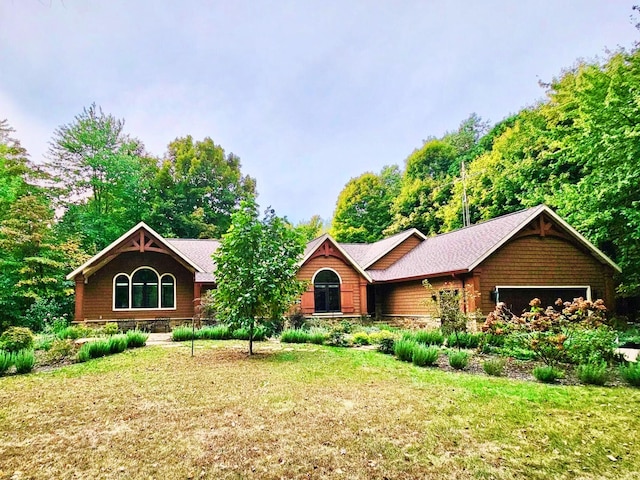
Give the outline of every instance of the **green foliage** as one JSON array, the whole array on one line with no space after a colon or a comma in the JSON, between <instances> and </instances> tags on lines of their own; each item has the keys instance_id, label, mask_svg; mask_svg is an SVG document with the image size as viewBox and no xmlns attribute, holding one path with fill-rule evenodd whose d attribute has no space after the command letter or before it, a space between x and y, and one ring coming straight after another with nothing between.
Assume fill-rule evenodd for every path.
<instances>
[{"instance_id":1,"label":"green foliage","mask_svg":"<svg viewBox=\"0 0 640 480\"><path fill-rule=\"evenodd\" d=\"M217 325L215 326L204 327L201 329L196 331L196 338L206 340L227 340L232 338L232 332L228 325Z\"/></svg>"},{"instance_id":2,"label":"green foliage","mask_svg":"<svg viewBox=\"0 0 640 480\"><path fill-rule=\"evenodd\" d=\"M357 345L367 345L371 344L371 341L368 334L364 331L360 331L353 334L352 339L353 343Z\"/></svg>"},{"instance_id":3,"label":"green foliage","mask_svg":"<svg viewBox=\"0 0 640 480\"><path fill-rule=\"evenodd\" d=\"M237 329L232 332L232 338L238 340L264 341L267 337L267 332L265 328L261 326L253 328L253 332L250 328L242 327Z\"/></svg>"},{"instance_id":4,"label":"green foliage","mask_svg":"<svg viewBox=\"0 0 640 480\"><path fill-rule=\"evenodd\" d=\"M533 374L535 378L539 381L543 383L553 383L557 380L564 377L564 372L558 368L554 366L545 365L543 366L538 366L533 369Z\"/></svg>"},{"instance_id":5,"label":"green foliage","mask_svg":"<svg viewBox=\"0 0 640 480\"><path fill-rule=\"evenodd\" d=\"M17 374L25 374L31 372L35 364L35 355L33 349L24 349L20 350L13 354L13 362L15 366Z\"/></svg>"},{"instance_id":6,"label":"green foliage","mask_svg":"<svg viewBox=\"0 0 640 480\"><path fill-rule=\"evenodd\" d=\"M444 336L440 330L419 330L414 333L413 338L418 342L427 345L443 345L444 341Z\"/></svg>"},{"instance_id":7,"label":"green foliage","mask_svg":"<svg viewBox=\"0 0 640 480\"><path fill-rule=\"evenodd\" d=\"M62 361L69 357L71 357L75 349L74 344L71 340L63 340L56 338L53 342L48 350L45 358L48 364L53 363L57 363Z\"/></svg>"},{"instance_id":8,"label":"green foliage","mask_svg":"<svg viewBox=\"0 0 640 480\"><path fill-rule=\"evenodd\" d=\"M172 341L186 341L191 340L196 338L193 327L187 326L180 326L172 329Z\"/></svg>"},{"instance_id":9,"label":"green foliage","mask_svg":"<svg viewBox=\"0 0 640 480\"><path fill-rule=\"evenodd\" d=\"M322 218L318 215L314 215L307 221L302 221L297 224L295 228L301 235L307 243L321 235L324 229L324 222Z\"/></svg>"},{"instance_id":10,"label":"green foliage","mask_svg":"<svg viewBox=\"0 0 640 480\"><path fill-rule=\"evenodd\" d=\"M630 385L636 387L640 387L640 363L636 362L637 363L629 363L620 367L620 374L624 381L625 381Z\"/></svg>"},{"instance_id":11,"label":"green foliage","mask_svg":"<svg viewBox=\"0 0 640 480\"><path fill-rule=\"evenodd\" d=\"M488 359L482 363L483 369L488 375L493 376L504 376L504 371L506 364L506 359L502 358L496 358L494 359Z\"/></svg>"},{"instance_id":12,"label":"green foliage","mask_svg":"<svg viewBox=\"0 0 640 480\"><path fill-rule=\"evenodd\" d=\"M338 242L350 242L369 243L382 239L384 230L390 226L392 220L391 205L399 190L400 182L400 173L397 167L390 167L386 166L379 175L368 172L349 181L339 195L332 223L331 233Z\"/></svg>"},{"instance_id":13,"label":"green foliage","mask_svg":"<svg viewBox=\"0 0 640 480\"><path fill-rule=\"evenodd\" d=\"M413 351L417 344L415 341L405 339L401 339L394 343L394 353L397 358L402 361L408 362L412 362Z\"/></svg>"},{"instance_id":14,"label":"green foliage","mask_svg":"<svg viewBox=\"0 0 640 480\"><path fill-rule=\"evenodd\" d=\"M109 351L110 354L114 354L124 352L127 348L128 345L127 336L123 334L119 335L113 335L108 339Z\"/></svg>"},{"instance_id":15,"label":"green foliage","mask_svg":"<svg viewBox=\"0 0 640 480\"><path fill-rule=\"evenodd\" d=\"M49 332L58 330L67 326L69 322L64 306L59 303L55 298L37 298L31 305L22 319L21 324L28 327L35 332L47 331Z\"/></svg>"},{"instance_id":16,"label":"green foliage","mask_svg":"<svg viewBox=\"0 0 640 480\"><path fill-rule=\"evenodd\" d=\"M126 332L127 348L139 348L144 346L149 336L147 333L137 330L130 330Z\"/></svg>"},{"instance_id":17,"label":"green foliage","mask_svg":"<svg viewBox=\"0 0 640 480\"><path fill-rule=\"evenodd\" d=\"M478 347L480 343L482 338L482 334L463 332L457 333L451 333L447 338L447 345L451 347L456 346L454 347L462 348L473 349Z\"/></svg>"},{"instance_id":18,"label":"green foliage","mask_svg":"<svg viewBox=\"0 0 640 480\"><path fill-rule=\"evenodd\" d=\"M81 346L76 355L76 361L80 363L83 363L88 361L92 358L91 357L89 349L88 344L85 344Z\"/></svg>"},{"instance_id":19,"label":"green foliage","mask_svg":"<svg viewBox=\"0 0 640 480\"><path fill-rule=\"evenodd\" d=\"M93 340L95 341L90 341L82 345L78 352L76 357L77 361L82 362L92 359L103 357L111 354L111 346L109 340Z\"/></svg>"},{"instance_id":20,"label":"green foliage","mask_svg":"<svg viewBox=\"0 0 640 480\"><path fill-rule=\"evenodd\" d=\"M303 239L285 220L276 216L274 210L268 209L263 219L259 221L256 201L244 201L238 211L233 214L231 227L223 237L219 248L213 256L217 266L216 274L217 286L215 301L219 317L229 324L242 327L248 332L249 352L252 353L253 341L252 332L258 332L258 326L268 319L282 318L290 307L299 297L305 289L304 283L297 280L298 262L305 248Z\"/></svg>"},{"instance_id":21,"label":"green foliage","mask_svg":"<svg viewBox=\"0 0 640 480\"><path fill-rule=\"evenodd\" d=\"M13 364L14 360L12 353L4 350L0 350L0 375L4 375Z\"/></svg>"},{"instance_id":22,"label":"green foliage","mask_svg":"<svg viewBox=\"0 0 640 480\"><path fill-rule=\"evenodd\" d=\"M619 333L619 348L640 348L640 328L634 327Z\"/></svg>"},{"instance_id":23,"label":"green foliage","mask_svg":"<svg viewBox=\"0 0 640 480\"><path fill-rule=\"evenodd\" d=\"M21 350L27 350L33 348L35 338L31 330L25 327L9 327L0 337L0 348L12 352L17 352Z\"/></svg>"},{"instance_id":24,"label":"green foliage","mask_svg":"<svg viewBox=\"0 0 640 480\"><path fill-rule=\"evenodd\" d=\"M582 364L577 367L576 372L578 379L584 384L603 386L607 381L609 377L609 373L607 367L607 362L603 361L596 363L592 363Z\"/></svg>"},{"instance_id":25,"label":"green foliage","mask_svg":"<svg viewBox=\"0 0 640 480\"><path fill-rule=\"evenodd\" d=\"M377 350L382 353L387 354L394 354L395 352L395 345L396 339L394 338L383 338L379 343Z\"/></svg>"},{"instance_id":26,"label":"green foliage","mask_svg":"<svg viewBox=\"0 0 640 480\"><path fill-rule=\"evenodd\" d=\"M372 331L368 333L368 336L371 344L380 344L383 340L388 339L395 339L397 335L389 330L378 330L376 331Z\"/></svg>"},{"instance_id":27,"label":"green foliage","mask_svg":"<svg viewBox=\"0 0 640 480\"><path fill-rule=\"evenodd\" d=\"M34 344L34 350L38 351L39 350L48 351L51 347L56 339L58 338L54 335L50 334L40 334L35 337Z\"/></svg>"},{"instance_id":28,"label":"green foliage","mask_svg":"<svg viewBox=\"0 0 640 480\"><path fill-rule=\"evenodd\" d=\"M118 333L119 332L119 328L117 323L115 322L109 322L111 323L107 323L102 327L101 332L105 335L114 335Z\"/></svg>"},{"instance_id":29,"label":"green foliage","mask_svg":"<svg viewBox=\"0 0 640 480\"><path fill-rule=\"evenodd\" d=\"M419 343L414 345L412 352L412 361L414 365L419 366L431 366L435 364L439 356L439 349L433 346L429 347Z\"/></svg>"},{"instance_id":30,"label":"green foliage","mask_svg":"<svg viewBox=\"0 0 640 480\"><path fill-rule=\"evenodd\" d=\"M288 316L288 323L290 328L295 329L302 329L305 323L305 319L304 315L298 307L295 311Z\"/></svg>"},{"instance_id":31,"label":"green foliage","mask_svg":"<svg viewBox=\"0 0 640 480\"><path fill-rule=\"evenodd\" d=\"M283 331L279 340L284 343L309 343L310 339L310 335L307 331L299 329L289 329Z\"/></svg>"},{"instance_id":32,"label":"green foliage","mask_svg":"<svg viewBox=\"0 0 640 480\"><path fill-rule=\"evenodd\" d=\"M57 334L58 338L63 339L70 339L74 340L80 338L96 337L97 331L91 328L77 325L72 325L60 330Z\"/></svg>"},{"instance_id":33,"label":"green foliage","mask_svg":"<svg viewBox=\"0 0 640 480\"><path fill-rule=\"evenodd\" d=\"M443 334L448 336L455 335L457 339L462 332L466 331L468 317L462 310L462 306L466 304L472 297L477 295L472 292L469 287L465 290L461 291L457 286L445 283L443 289L436 289L430 284L428 280L424 280L423 285L427 291L427 298L426 303L434 305L437 311L437 315L441 322L441 330ZM460 348L458 340L454 343Z\"/></svg>"},{"instance_id":34,"label":"green foliage","mask_svg":"<svg viewBox=\"0 0 640 480\"><path fill-rule=\"evenodd\" d=\"M309 330L309 343L320 345L324 343L329 337L327 330L320 328L313 328Z\"/></svg>"},{"instance_id":35,"label":"green foliage","mask_svg":"<svg viewBox=\"0 0 640 480\"><path fill-rule=\"evenodd\" d=\"M449 353L449 363L451 367L457 370L461 370L467 367L469 360L469 354L464 351L454 351Z\"/></svg>"},{"instance_id":36,"label":"green foliage","mask_svg":"<svg viewBox=\"0 0 640 480\"><path fill-rule=\"evenodd\" d=\"M616 332L605 326L595 329L577 329L575 328L566 330L567 339L565 340L564 345L569 359L572 363L581 364L596 364L602 361L609 362L613 361L615 356L616 342Z\"/></svg>"}]
</instances>

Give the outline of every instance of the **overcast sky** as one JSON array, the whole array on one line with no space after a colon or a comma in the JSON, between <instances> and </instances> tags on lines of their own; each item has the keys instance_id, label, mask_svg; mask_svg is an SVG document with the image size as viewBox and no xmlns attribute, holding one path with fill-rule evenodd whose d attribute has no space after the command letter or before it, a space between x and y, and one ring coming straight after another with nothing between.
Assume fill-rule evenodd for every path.
<instances>
[{"instance_id":1,"label":"overcast sky","mask_svg":"<svg viewBox=\"0 0 640 480\"><path fill-rule=\"evenodd\" d=\"M241 158L243 171L258 179L259 202L296 221L318 214L330 219L339 192L350 178L394 163L402 166L405 158L429 136L455 129L472 111L494 123L543 97L538 81L548 81L581 58L591 59L605 55L605 48L631 47L639 36L631 21L633 0L505 0L339 1L71 0L0 0L0 119L7 118L34 161L41 161L55 128L70 121L94 101L106 112L126 121L126 132L142 140L150 152L161 157L172 139L189 134L200 140L206 136Z\"/></svg>"}]
</instances>

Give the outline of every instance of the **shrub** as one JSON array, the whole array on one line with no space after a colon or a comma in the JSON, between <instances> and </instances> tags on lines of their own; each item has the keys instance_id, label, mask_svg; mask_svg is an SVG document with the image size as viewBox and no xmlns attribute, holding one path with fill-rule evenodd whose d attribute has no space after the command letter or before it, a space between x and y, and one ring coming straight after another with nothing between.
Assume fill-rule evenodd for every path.
<instances>
[{"instance_id":1,"label":"shrub","mask_svg":"<svg viewBox=\"0 0 640 480\"><path fill-rule=\"evenodd\" d=\"M30 349L24 349L19 351L13 355L13 362L15 366L17 374L23 374L31 372L35 363L35 358L34 351Z\"/></svg>"},{"instance_id":2,"label":"shrub","mask_svg":"<svg viewBox=\"0 0 640 480\"><path fill-rule=\"evenodd\" d=\"M497 358L495 359L490 359L483 362L483 369L488 375L493 376L504 376L504 369L507 361L503 358Z\"/></svg>"},{"instance_id":3,"label":"shrub","mask_svg":"<svg viewBox=\"0 0 640 480\"><path fill-rule=\"evenodd\" d=\"M146 343L149 336L147 333L137 330L129 330L126 334L127 344L127 348L136 348L143 347Z\"/></svg>"},{"instance_id":4,"label":"shrub","mask_svg":"<svg viewBox=\"0 0 640 480\"><path fill-rule=\"evenodd\" d=\"M345 334L341 329L332 329L329 333L328 337L325 342L327 345L339 347L348 347L352 345L350 341Z\"/></svg>"},{"instance_id":5,"label":"shrub","mask_svg":"<svg viewBox=\"0 0 640 480\"><path fill-rule=\"evenodd\" d=\"M4 374L13 364L13 356L10 352L2 350L0 350L0 375Z\"/></svg>"},{"instance_id":6,"label":"shrub","mask_svg":"<svg viewBox=\"0 0 640 480\"><path fill-rule=\"evenodd\" d=\"M465 332L458 332L457 337L455 332L450 334L447 338L447 345L451 347L455 346L459 348L477 348L481 340L482 334L476 334Z\"/></svg>"},{"instance_id":7,"label":"shrub","mask_svg":"<svg viewBox=\"0 0 640 480\"><path fill-rule=\"evenodd\" d=\"M469 360L469 353L462 351L456 351L449 354L449 363L451 367L457 370L461 370L467 367Z\"/></svg>"},{"instance_id":8,"label":"shrub","mask_svg":"<svg viewBox=\"0 0 640 480\"><path fill-rule=\"evenodd\" d=\"M0 348L12 352L17 352L21 350L28 350L33 348L34 342L34 336L30 329L25 327L17 327L13 326L8 328L0 337Z\"/></svg>"},{"instance_id":9,"label":"shrub","mask_svg":"<svg viewBox=\"0 0 640 480\"><path fill-rule=\"evenodd\" d=\"M623 379L631 386L640 387L640 363L629 363L620 367L620 374Z\"/></svg>"},{"instance_id":10,"label":"shrub","mask_svg":"<svg viewBox=\"0 0 640 480\"><path fill-rule=\"evenodd\" d=\"M382 353L387 354L394 354L394 350L395 340L394 338L383 338L379 343L377 350Z\"/></svg>"},{"instance_id":11,"label":"shrub","mask_svg":"<svg viewBox=\"0 0 640 480\"><path fill-rule=\"evenodd\" d=\"M310 340L310 336L305 330L297 329L289 329L283 331L279 340L284 343L308 343Z\"/></svg>"},{"instance_id":12,"label":"shrub","mask_svg":"<svg viewBox=\"0 0 640 480\"><path fill-rule=\"evenodd\" d=\"M104 325L101 330L103 334L108 335L114 335L118 333L119 332L119 328L117 323L113 322L109 322Z\"/></svg>"},{"instance_id":13,"label":"shrub","mask_svg":"<svg viewBox=\"0 0 640 480\"><path fill-rule=\"evenodd\" d=\"M122 334L123 335L115 335L111 336L108 340L109 348L109 353L114 354L124 352L127 348L128 343L126 335Z\"/></svg>"},{"instance_id":14,"label":"shrub","mask_svg":"<svg viewBox=\"0 0 640 480\"><path fill-rule=\"evenodd\" d=\"M89 353L89 358L97 358L109 355L111 351L110 344L108 340L95 340L97 341L86 342L81 349L86 347Z\"/></svg>"},{"instance_id":15,"label":"shrub","mask_svg":"<svg viewBox=\"0 0 640 480\"><path fill-rule=\"evenodd\" d=\"M428 347L419 343L414 346L412 353L412 361L414 365L421 366L432 366L437 360L439 356L439 351L437 347L433 346Z\"/></svg>"},{"instance_id":16,"label":"shrub","mask_svg":"<svg viewBox=\"0 0 640 480\"><path fill-rule=\"evenodd\" d=\"M609 362L614 359L616 346L616 332L608 327L602 325L600 328L594 329L572 328L565 331L567 338L564 343L568 358L572 362L578 364L598 364L602 361Z\"/></svg>"},{"instance_id":17,"label":"shrub","mask_svg":"<svg viewBox=\"0 0 640 480\"><path fill-rule=\"evenodd\" d=\"M232 339L243 340L249 340L249 329L245 328L246 327L241 327L241 328L234 330L232 334ZM253 341L261 341L265 340L266 336L266 331L263 327L259 326L254 329L253 336Z\"/></svg>"},{"instance_id":18,"label":"shrub","mask_svg":"<svg viewBox=\"0 0 640 480\"><path fill-rule=\"evenodd\" d=\"M21 325L28 327L33 331L37 332L46 331L55 331L55 326L58 325L58 329L68 325L68 321L62 305L55 300L50 298L39 298L31 305L22 318Z\"/></svg>"},{"instance_id":19,"label":"shrub","mask_svg":"<svg viewBox=\"0 0 640 480\"><path fill-rule=\"evenodd\" d=\"M300 309L296 309L293 313L289 315L288 320L289 325L290 329L302 329L305 323L305 319L304 315Z\"/></svg>"},{"instance_id":20,"label":"shrub","mask_svg":"<svg viewBox=\"0 0 640 480\"><path fill-rule=\"evenodd\" d=\"M414 333L414 339L419 343L426 345L442 345L444 342L444 336L440 330L419 330Z\"/></svg>"},{"instance_id":21,"label":"shrub","mask_svg":"<svg viewBox=\"0 0 640 480\"><path fill-rule=\"evenodd\" d=\"M81 363L85 362L91 359L91 357L89 349L89 345L90 344L86 343L81 346L76 356L76 360Z\"/></svg>"},{"instance_id":22,"label":"shrub","mask_svg":"<svg viewBox=\"0 0 640 480\"><path fill-rule=\"evenodd\" d=\"M624 330L626 331L619 333L619 347L624 348L640 348L640 328L635 327Z\"/></svg>"},{"instance_id":23,"label":"shrub","mask_svg":"<svg viewBox=\"0 0 640 480\"><path fill-rule=\"evenodd\" d=\"M580 381L585 384L603 386L608 379L609 373L607 369L607 364L604 360L603 362L583 364L579 365L576 370L577 375Z\"/></svg>"},{"instance_id":24,"label":"shrub","mask_svg":"<svg viewBox=\"0 0 640 480\"><path fill-rule=\"evenodd\" d=\"M81 326L76 326L72 325L62 329L56 335L61 339L70 339L74 340L80 338L94 337L97 334L96 330L87 327Z\"/></svg>"},{"instance_id":25,"label":"shrub","mask_svg":"<svg viewBox=\"0 0 640 480\"><path fill-rule=\"evenodd\" d=\"M172 332L172 341L178 341L176 342L192 340L194 338L194 334L193 327L187 326L181 326L173 329Z\"/></svg>"},{"instance_id":26,"label":"shrub","mask_svg":"<svg viewBox=\"0 0 640 480\"><path fill-rule=\"evenodd\" d=\"M196 332L196 336L198 339L215 340L227 340L232 337L232 333L230 328L226 325L217 325L213 326L205 327Z\"/></svg>"},{"instance_id":27,"label":"shrub","mask_svg":"<svg viewBox=\"0 0 640 480\"><path fill-rule=\"evenodd\" d=\"M563 378L565 372L553 366L546 365L544 366L538 366L533 369L533 374L536 379L541 382L546 383L554 383L558 379Z\"/></svg>"},{"instance_id":28,"label":"shrub","mask_svg":"<svg viewBox=\"0 0 640 480\"><path fill-rule=\"evenodd\" d=\"M42 350L46 351L50 350L52 345L58 338L54 335L46 334L40 334L35 337L34 346L34 350Z\"/></svg>"},{"instance_id":29,"label":"shrub","mask_svg":"<svg viewBox=\"0 0 640 480\"><path fill-rule=\"evenodd\" d=\"M369 333L369 339L372 344L380 344L383 340L388 339L395 339L396 335L391 331L384 329L378 331L374 331Z\"/></svg>"},{"instance_id":30,"label":"shrub","mask_svg":"<svg viewBox=\"0 0 640 480\"><path fill-rule=\"evenodd\" d=\"M408 362L412 361L413 354L413 350L417 344L416 342L411 340L402 339L394 343L394 352L397 358L402 361Z\"/></svg>"},{"instance_id":31,"label":"shrub","mask_svg":"<svg viewBox=\"0 0 640 480\"><path fill-rule=\"evenodd\" d=\"M371 342L367 333L363 331L360 331L353 334L353 343L357 345L369 345Z\"/></svg>"},{"instance_id":32,"label":"shrub","mask_svg":"<svg viewBox=\"0 0 640 480\"><path fill-rule=\"evenodd\" d=\"M326 341L328 337L328 333L325 329L319 328L312 328L309 332L309 342L313 344L322 345Z\"/></svg>"},{"instance_id":33,"label":"shrub","mask_svg":"<svg viewBox=\"0 0 640 480\"><path fill-rule=\"evenodd\" d=\"M49 363L55 363L59 362L68 357L72 354L74 349L74 343L70 340L62 340L56 338L51 347L47 352L46 357L46 361Z\"/></svg>"}]
</instances>

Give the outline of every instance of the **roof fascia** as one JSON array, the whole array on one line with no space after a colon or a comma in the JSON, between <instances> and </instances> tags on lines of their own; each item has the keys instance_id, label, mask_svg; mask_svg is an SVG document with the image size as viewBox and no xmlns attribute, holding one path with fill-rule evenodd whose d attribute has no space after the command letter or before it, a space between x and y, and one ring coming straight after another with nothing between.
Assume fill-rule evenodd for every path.
<instances>
[{"instance_id":1,"label":"roof fascia","mask_svg":"<svg viewBox=\"0 0 640 480\"><path fill-rule=\"evenodd\" d=\"M447 277L454 277L457 275L468 274L471 270L456 270L454 271L442 272L429 274L425 275L418 275L407 277L402 277L384 280L376 280L372 283L380 285L379 284L397 283L410 281L421 280L432 278Z\"/></svg>"},{"instance_id":2,"label":"roof fascia","mask_svg":"<svg viewBox=\"0 0 640 480\"><path fill-rule=\"evenodd\" d=\"M317 246L312 250L307 253L300 264L300 265L304 265L307 261L320 247L328 239L337 249L352 265L368 282L373 283L371 276L345 251L334 238L327 233L319 238Z\"/></svg>"},{"instance_id":3,"label":"roof fascia","mask_svg":"<svg viewBox=\"0 0 640 480\"><path fill-rule=\"evenodd\" d=\"M382 253L377 256L372 260L363 265L363 269L367 269L379 260L381 259L405 241L412 235L416 235L423 241L427 238L424 234L415 228L413 228L406 231L404 235L398 235L399 239L395 242L387 249Z\"/></svg>"},{"instance_id":4,"label":"roof fascia","mask_svg":"<svg viewBox=\"0 0 640 480\"><path fill-rule=\"evenodd\" d=\"M70 280L81 273L87 268L105 256L119 244L141 228L142 228L152 235L169 250L189 265L199 272L203 272L203 270L191 260L169 243L164 238L143 222L139 222L139 223L126 232L113 242L66 276L66 280Z\"/></svg>"}]
</instances>

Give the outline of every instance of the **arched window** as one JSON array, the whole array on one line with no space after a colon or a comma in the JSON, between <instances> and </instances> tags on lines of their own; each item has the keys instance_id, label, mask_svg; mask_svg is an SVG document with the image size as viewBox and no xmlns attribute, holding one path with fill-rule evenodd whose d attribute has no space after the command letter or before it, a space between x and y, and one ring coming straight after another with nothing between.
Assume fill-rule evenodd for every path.
<instances>
[{"instance_id":1,"label":"arched window","mask_svg":"<svg viewBox=\"0 0 640 480\"><path fill-rule=\"evenodd\" d=\"M175 278L170 274L164 274L161 278L161 308L175 308Z\"/></svg>"},{"instance_id":2,"label":"arched window","mask_svg":"<svg viewBox=\"0 0 640 480\"><path fill-rule=\"evenodd\" d=\"M142 309L158 308L159 305L158 300L158 275L152 270L148 268L141 268L135 272L132 278L132 308L144 308Z\"/></svg>"},{"instance_id":3,"label":"arched window","mask_svg":"<svg viewBox=\"0 0 640 480\"><path fill-rule=\"evenodd\" d=\"M340 279L334 271L330 270L322 270L315 275L314 280L314 291L315 313L341 312L340 295Z\"/></svg>"},{"instance_id":4,"label":"arched window","mask_svg":"<svg viewBox=\"0 0 640 480\"><path fill-rule=\"evenodd\" d=\"M117 309L129 309L129 278L126 274L121 274L116 276L114 283L114 307Z\"/></svg>"}]
</instances>

